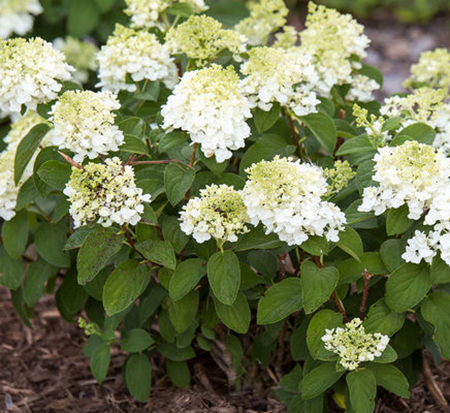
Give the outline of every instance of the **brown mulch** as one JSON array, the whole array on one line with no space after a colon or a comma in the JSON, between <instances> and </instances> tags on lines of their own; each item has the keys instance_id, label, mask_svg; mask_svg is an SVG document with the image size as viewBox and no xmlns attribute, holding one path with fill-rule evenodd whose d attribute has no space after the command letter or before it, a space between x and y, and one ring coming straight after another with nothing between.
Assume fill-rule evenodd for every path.
<instances>
[{"instance_id":1,"label":"brown mulch","mask_svg":"<svg viewBox=\"0 0 450 413\"><path fill-rule=\"evenodd\" d=\"M207 389L195 380L191 389L183 390L175 388L161 372L155 373L157 378L148 402L140 403L133 400L122 382L120 369L126 355L113 348L110 368L107 378L101 386L96 383L89 370L89 359L80 352L85 338L83 332L74 325L63 321L56 310L52 296L45 296L36 307L36 316L33 321L33 331L25 327L13 309L8 291L0 286L0 412L47 413L73 412L92 413L136 413L140 412L169 413L282 413L288 410L268 392L260 389L252 393L226 393L220 384L213 382L215 390ZM420 382L413 390L411 399L405 400L381 392L377 402L376 413L435 413L447 411L438 407L436 401L424 383ZM450 401L450 362L433 369L432 374L447 400ZM341 411L334 406L330 406L333 412Z\"/></svg>"}]
</instances>

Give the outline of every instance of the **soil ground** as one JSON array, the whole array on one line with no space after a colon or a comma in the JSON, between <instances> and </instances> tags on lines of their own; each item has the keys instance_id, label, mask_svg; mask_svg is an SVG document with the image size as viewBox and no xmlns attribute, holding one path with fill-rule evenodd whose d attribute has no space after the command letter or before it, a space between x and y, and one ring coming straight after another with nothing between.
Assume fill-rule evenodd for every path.
<instances>
[{"instance_id":1,"label":"soil ground","mask_svg":"<svg viewBox=\"0 0 450 413\"><path fill-rule=\"evenodd\" d=\"M286 412L286 408L276 400L270 390L261 390L242 394L226 392L220 382L214 382L215 389L207 388L197 379L190 390L176 389L162 372L154 369L156 380L151 397L147 403L134 402L122 382L120 368L125 356L117 350L112 353L111 366L107 378L101 387L96 383L89 370L89 360L82 354L81 349L85 338L83 332L74 325L67 323L60 318L51 296L45 296L37 306L32 331L24 326L12 307L8 290L0 288L0 412L49 413L71 412L90 413L136 413L140 412L167 413L257 413L261 412L274 413ZM401 83L408 75L410 65L415 62L423 51L437 47L450 47L450 28L448 16L439 16L429 25L425 26L400 24L388 15L382 13L365 22L366 32L372 42L366 62L380 68L385 76L385 85L378 97L401 91ZM422 380L412 391L411 400L404 400L385 394L378 397L376 413L432 413L450 411L440 407L429 386ZM449 403L450 401L450 363L445 363L437 367L433 367L430 375ZM330 411L341 411L335 406L330 406Z\"/></svg>"}]
</instances>

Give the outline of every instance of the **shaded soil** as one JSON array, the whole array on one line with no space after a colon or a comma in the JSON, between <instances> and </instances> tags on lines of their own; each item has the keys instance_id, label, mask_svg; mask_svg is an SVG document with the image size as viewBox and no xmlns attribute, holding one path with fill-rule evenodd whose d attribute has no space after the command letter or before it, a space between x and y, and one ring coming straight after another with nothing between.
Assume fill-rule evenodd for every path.
<instances>
[{"instance_id":1,"label":"shaded soil","mask_svg":"<svg viewBox=\"0 0 450 413\"><path fill-rule=\"evenodd\" d=\"M33 331L24 326L11 305L9 293L5 288L0 289L0 412L32 412L128 413L149 412L160 413L257 413L261 412L283 413L288 410L267 390L257 389L252 393L228 393L218 381L214 381L215 371L207 371L215 389L210 388L196 375L191 389L183 390L175 388L157 365L154 370L155 382L150 399L145 404L134 401L123 384L120 371L125 355L113 349L109 374L101 387L96 383L89 370L89 360L82 354L81 349L85 339L83 332L74 325L63 321L59 316L51 296L45 296L36 307L36 316L33 321ZM402 412L421 413L433 413L449 411L441 409L427 386L422 381L413 389L411 400L403 400L379 391L376 413L398 413ZM432 370L432 376L448 401L450 401L450 363L445 363ZM334 405L330 406L330 412L343 412Z\"/></svg>"}]
</instances>

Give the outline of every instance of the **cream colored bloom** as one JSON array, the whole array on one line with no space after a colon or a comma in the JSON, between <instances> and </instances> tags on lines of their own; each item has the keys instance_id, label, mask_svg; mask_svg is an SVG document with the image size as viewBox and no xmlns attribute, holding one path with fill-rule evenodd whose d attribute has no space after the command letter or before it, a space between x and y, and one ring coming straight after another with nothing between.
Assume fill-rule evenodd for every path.
<instances>
[{"instance_id":1,"label":"cream colored bloom","mask_svg":"<svg viewBox=\"0 0 450 413\"><path fill-rule=\"evenodd\" d=\"M70 214L74 221L74 228L96 222L106 227L110 226L114 223L121 225L129 224L136 225L141 219L141 215L144 211L144 203L150 202L150 195L144 194L141 188L136 187L133 168L129 165L122 165L120 159L116 157L111 159L106 159L105 163L96 164L92 163L85 165L83 169L72 168L72 174L63 193L69 198L70 205Z\"/></svg>"},{"instance_id":2,"label":"cream colored bloom","mask_svg":"<svg viewBox=\"0 0 450 413\"><path fill-rule=\"evenodd\" d=\"M2 0L0 4L0 38L5 39L10 37L13 32L21 36L23 36L33 28L34 16L41 14L44 10L38 0Z\"/></svg>"}]
</instances>

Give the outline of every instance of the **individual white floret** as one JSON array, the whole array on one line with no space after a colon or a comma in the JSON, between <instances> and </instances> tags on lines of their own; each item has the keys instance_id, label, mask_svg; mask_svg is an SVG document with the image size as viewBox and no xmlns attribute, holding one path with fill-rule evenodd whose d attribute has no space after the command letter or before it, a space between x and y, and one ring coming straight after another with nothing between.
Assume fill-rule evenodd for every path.
<instances>
[{"instance_id":1,"label":"individual white floret","mask_svg":"<svg viewBox=\"0 0 450 413\"><path fill-rule=\"evenodd\" d=\"M346 96L346 100L364 102L369 102L374 100L373 91L380 89L380 84L367 76L359 74L352 75L351 87Z\"/></svg>"},{"instance_id":2,"label":"individual white floret","mask_svg":"<svg viewBox=\"0 0 450 413\"><path fill-rule=\"evenodd\" d=\"M123 133L114 123L116 115L113 111L120 109L120 104L115 95L110 92L103 92L81 91L66 91L52 107L50 120L54 125L56 138L52 141L61 149L68 149L75 153L74 160L81 163L86 156L91 160L101 155L106 155L111 151L117 151L119 146L125 141Z\"/></svg>"},{"instance_id":3,"label":"individual white floret","mask_svg":"<svg viewBox=\"0 0 450 413\"><path fill-rule=\"evenodd\" d=\"M214 156L219 163L231 157L232 151L246 146L244 141L250 134L250 129L245 120L251 117L250 105L244 94L237 74L231 66L225 69L218 65L214 64L210 67L185 73L164 106L161 111L164 120L163 129L181 129L189 133L192 142L199 143L206 157Z\"/></svg>"},{"instance_id":4,"label":"individual white floret","mask_svg":"<svg viewBox=\"0 0 450 413\"><path fill-rule=\"evenodd\" d=\"M3 0L0 5L0 38L5 39L10 37L13 32L23 37L28 32L32 30L34 21L34 16L41 14L44 10L38 0Z\"/></svg>"},{"instance_id":5,"label":"individual white floret","mask_svg":"<svg viewBox=\"0 0 450 413\"><path fill-rule=\"evenodd\" d=\"M339 232L344 229L346 221L344 213L335 205L321 199L328 191L328 186L321 168L310 164L303 164L298 160L294 162L286 158L281 158L277 156L271 161L262 161L245 170L249 177L243 190L243 199L252 224L256 226L260 222L264 225L266 234L276 233L280 239L290 245L300 245L311 236L324 236L330 241L337 242L339 238Z\"/></svg>"},{"instance_id":6,"label":"individual white floret","mask_svg":"<svg viewBox=\"0 0 450 413\"><path fill-rule=\"evenodd\" d=\"M402 254L402 258L407 262L418 264L423 260L424 260L430 264L437 253L439 240L439 232L434 232L426 234L422 231L416 230L414 236L408 240L405 252Z\"/></svg>"},{"instance_id":7,"label":"individual white floret","mask_svg":"<svg viewBox=\"0 0 450 413\"><path fill-rule=\"evenodd\" d=\"M311 63L311 56L302 54L296 48L287 50L279 48L258 47L250 50L248 60L241 67L241 73L247 76L242 81L242 86L249 99L251 107L258 107L265 111L270 110L274 102L278 102L284 107L288 108L298 116L304 116L308 114L317 112L316 106L320 103L315 92L312 90L317 82L318 78L315 68Z\"/></svg>"},{"instance_id":8,"label":"individual white floret","mask_svg":"<svg viewBox=\"0 0 450 413\"><path fill-rule=\"evenodd\" d=\"M363 202L358 210L367 212L372 211L377 215L390 208L397 208L407 203L409 210L408 218L416 220L420 218L425 208L429 207L433 199L450 177L450 159L445 157L442 153L429 145L421 144L416 141L407 141L400 146L379 148L374 158L375 164L375 173L371 179L379 183L379 187L368 187L363 190Z\"/></svg>"},{"instance_id":9,"label":"individual white floret","mask_svg":"<svg viewBox=\"0 0 450 413\"><path fill-rule=\"evenodd\" d=\"M122 164L119 158L115 157L100 164L89 163L82 169L73 168L71 177L63 193L69 198L70 208L69 212L74 221L74 228L96 222L105 227L110 226L114 223L121 225L131 224L135 225L141 220L141 216L144 211L144 203L150 202L150 195L144 194L141 188L136 187L133 166Z\"/></svg>"},{"instance_id":10,"label":"individual white floret","mask_svg":"<svg viewBox=\"0 0 450 413\"><path fill-rule=\"evenodd\" d=\"M192 234L194 238L198 243L202 243L212 238L215 238L220 247L225 241L236 242L238 239L237 235L248 232L246 225L248 218L244 204L240 192L227 185L210 185L200 191L200 196L190 199L180 214L180 229L188 235Z\"/></svg>"},{"instance_id":11,"label":"individual white floret","mask_svg":"<svg viewBox=\"0 0 450 413\"><path fill-rule=\"evenodd\" d=\"M349 322L345 324L345 328L340 328L326 329L325 334L322 338L325 348L339 356L339 363L346 369L351 371L357 369L362 362L373 361L376 357L380 357L387 346L389 342L389 337L380 333L366 333L361 321L358 317Z\"/></svg>"},{"instance_id":12,"label":"individual white floret","mask_svg":"<svg viewBox=\"0 0 450 413\"><path fill-rule=\"evenodd\" d=\"M107 43L101 49L97 56L99 63L99 75L100 81L97 86L110 91L117 93L121 90L126 90L130 92L136 91L137 87L135 83L127 83L127 75L135 82L139 82L143 80L156 81L162 81L168 89L172 89L178 81L177 69L173 59L170 54L158 41L157 37L153 34L144 31L127 28L121 25L117 24L113 35L109 37Z\"/></svg>"},{"instance_id":13,"label":"individual white floret","mask_svg":"<svg viewBox=\"0 0 450 413\"><path fill-rule=\"evenodd\" d=\"M38 104L48 102L56 98L62 87L61 82L70 79L74 68L67 64L63 53L53 48L51 44L39 38L27 39L17 38L0 42L0 112L7 114L19 113L24 106L34 110Z\"/></svg>"}]
</instances>

